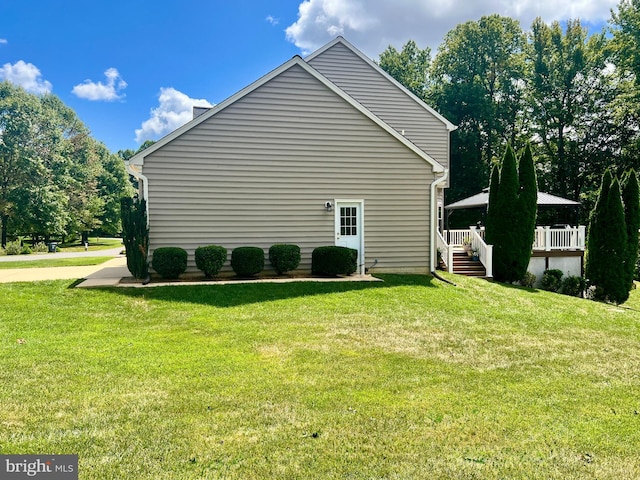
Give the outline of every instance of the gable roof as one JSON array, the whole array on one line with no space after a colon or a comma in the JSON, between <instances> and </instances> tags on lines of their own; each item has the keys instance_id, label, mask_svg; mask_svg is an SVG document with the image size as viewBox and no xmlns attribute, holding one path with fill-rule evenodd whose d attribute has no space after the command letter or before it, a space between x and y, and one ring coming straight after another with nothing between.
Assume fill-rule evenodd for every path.
<instances>
[{"instance_id":1,"label":"gable roof","mask_svg":"<svg viewBox=\"0 0 640 480\"><path fill-rule=\"evenodd\" d=\"M149 147L130 158L125 164L142 166L145 158L191 129L204 122L274 78L296 65L302 68L350 105L379 126L398 141L432 166L434 172L444 172L444 167L429 155L374 114L315 69L299 56L296 55L291 59L238 92L164 137Z\"/></svg>"},{"instance_id":2,"label":"gable roof","mask_svg":"<svg viewBox=\"0 0 640 480\"><path fill-rule=\"evenodd\" d=\"M305 57L305 61L310 62L314 59L333 47L337 44L340 44L347 48L360 58L379 74L413 100L422 108L426 110L444 124L448 131L455 131L458 127L452 123L414 94L403 85L390 75L358 49L340 35L332 41Z\"/></svg>"},{"instance_id":3,"label":"gable roof","mask_svg":"<svg viewBox=\"0 0 640 480\"><path fill-rule=\"evenodd\" d=\"M489 198L489 189L486 189L482 192L445 206L445 210L453 210L471 208L483 208L488 206ZM582 203L542 192L537 192L537 205L544 207L573 207L580 206Z\"/></svg>"}]
</instances>

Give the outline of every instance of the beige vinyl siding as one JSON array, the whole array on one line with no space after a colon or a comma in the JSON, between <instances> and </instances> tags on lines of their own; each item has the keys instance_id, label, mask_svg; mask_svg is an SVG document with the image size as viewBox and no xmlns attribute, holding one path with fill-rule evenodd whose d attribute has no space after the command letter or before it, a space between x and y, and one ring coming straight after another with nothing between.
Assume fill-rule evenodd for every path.
<instances>
[{"instance_id":1,"label":"beige vinyl siding","mask_svg":"<svg viewBox=\"0 0 640 480\"><path fill-rule=\"evenodd\" d=\"M302 248L301 270L309 270L313 247L335 243L334 214L325 211L324 203L336 199L365 199L365 244L367 265L379 259L379 270L428 272L429 254L429 188L434 176L430 165L300 67L294 66L144 158L144 173L148 179L151 250L163 246L181 246L189 252L189 270L195 271L194 250L199 245L220 244L230 251L237 246L255 245L267 250L273 243L296 243Z\"/></svg>"},{"instance_id":2,"label":"beige vinyl siding","mask_svg":"<svg viewBox=\"0 0 640 480\"><path fill-rule=\"evenodd\" d=\"M404 136L446 168L449 168L449 133L445 124L377 71L343 44L337 42L335 45L311 59L308 63L385 122L399 132L404 131Z\"/></svg>"}]
</instances>

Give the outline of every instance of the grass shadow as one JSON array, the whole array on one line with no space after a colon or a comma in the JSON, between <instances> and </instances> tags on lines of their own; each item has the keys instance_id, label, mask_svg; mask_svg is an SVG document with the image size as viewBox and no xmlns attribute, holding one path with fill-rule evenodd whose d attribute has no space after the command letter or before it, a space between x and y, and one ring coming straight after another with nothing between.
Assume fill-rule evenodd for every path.
<instances>
[{"instance_id":1,"label":"grass shadow","mask_svg":"<svg viewBox=\"0 0 640 480\"><path fill-rule=\"evenodd\" d=\"M316 282L312 281L285 283L267 283L263 282L217 285L188 285L162 286L151 288L128 288L124 287L108 288L111 292L131 297L140 297L163 301L192 303L226 308L244 305L302 297L344 293L367 290L384 289L403 286L421 286L429 288L436 288L432 277L425 275L400 275L386 274L375 276L383 280L382 282Z\"/></svg>"}]
</instances>

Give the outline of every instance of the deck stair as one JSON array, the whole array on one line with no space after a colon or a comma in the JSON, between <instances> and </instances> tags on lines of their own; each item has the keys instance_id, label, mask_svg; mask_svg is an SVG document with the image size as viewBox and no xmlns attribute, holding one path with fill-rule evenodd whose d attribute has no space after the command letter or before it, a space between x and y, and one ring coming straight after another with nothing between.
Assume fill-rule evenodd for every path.
<instances>
[{"instance_id":1,"label":"deck stair","mask_svg":"<svg viewBox=\"0 0 640 480\"><path fill-rule=\"evenodd\" d=\"M464 251L459 252L455 251L453 253L453 273L469 276L480 277L486 277L486 270L482 262L473 259Z\"/></svg>"}]
</instances>

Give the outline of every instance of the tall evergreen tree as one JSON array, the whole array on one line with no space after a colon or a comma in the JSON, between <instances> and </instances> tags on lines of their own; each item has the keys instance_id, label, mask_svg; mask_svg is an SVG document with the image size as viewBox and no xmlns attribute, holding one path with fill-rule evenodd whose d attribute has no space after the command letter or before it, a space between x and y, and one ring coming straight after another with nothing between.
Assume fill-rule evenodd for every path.
<instances>
[{"instance_id":1,"label":"tall evergreen tree","mask_svg":"<svg viewBox=\"0 0 640 480\"><path fill-rule=\"evenodd\" d=\"M519 213L518 206L519 181L518 177L515 153L511 146L507 146L500 170L499 189L498 193L494 195L493 204L488 205L493 219L487 227L488 239L493 243L493 270L494 278L499 281L510 282L521 279L515 273L516 262L515 258L514 247L519 241L517 229Z\"/></svg>"},{"instance_id":2,"label":"tall evergreen tree","mask_svg":"<svg viewBox=\"0 0 640 480\"><path fill-rule=\"evenodd\" d=\"M608 168L603 175L600 190L594 207L590 215L589 225L587 239L587 250L585 264L585 274L590 285L601 286L604 281L606 258L600 253L606 250L607 236L607 227L606 210L612 179L611 171Z\"/></svg>"},{"instance_id":3,"label":"tall evergreen tree","mask_svg":"<svg viewBox=\"0 0 640 480\"><path fill-rule=\"evenodd\" d=\"M123 242L125 245L128 271L137 279L145 279L148 275L148 263L149 229L147 223L146 204L145 200L134 199L124 196L121 200L121 210L123 233Z\"/></svg>"},{"instance_id":4,"label":"tall evergreen tree","mask_svg":"<svg viewBox=\"0 0 640 480\"><path fill-rule=\"evenodd\" d=\"M516 226L518 232L516 237L518 241L517 247L514 252L514 261L515 263L513 275L518 280L523 278L527 270L531 256L532 246L534 239L537 214L537 182L534 162L530 145L527 144L523 153L520 158L518 167L519 185L519 195L517 208L519 212L518 221Z\"/></svg>"},{"instance_id":5,"label":"tall evergreen tree","mask_svg":"<svg viewBox=\"0 0 640 480\"><path fill-rule=\"evenodd\" d=\"M496 163L492 167L489 190L489 195L485 225L485 239L486 243L491 245L495 244L493 236L495 231L495 224L497 215L497 211L491 207L493 205L497 205L496 199L499 194L500 180L500 165Z\"/></svg>"},{"instance_id":6,"label":"tall evergreen tree","mask_svg":"<svg viewBox=\"0 0 640 480\"><path fill-rule=\"evenodd\" d=\"M633 282L638 256L639 235L640 223L640 197L638 179L634 169L627 171L622 181L622 196L627 234L627 257L625 266L628 286L630 290L633 286Z\"/></svg>"},{"instance_id":7,"label":"tall evergreen tree","mask_svg":"<svg viewBox=\"0 0 640 480\"><path fill-rule=\"evenodd\" d=\"M619 182L608 169L603 176L599 197L591 215L587 248L586 274L590 284L596 286L596 297L605 300L620 304L627 300L629 293L629 285L625 274L626 270L627 248L627 233Z\"/></svg>"}]
</instances>

